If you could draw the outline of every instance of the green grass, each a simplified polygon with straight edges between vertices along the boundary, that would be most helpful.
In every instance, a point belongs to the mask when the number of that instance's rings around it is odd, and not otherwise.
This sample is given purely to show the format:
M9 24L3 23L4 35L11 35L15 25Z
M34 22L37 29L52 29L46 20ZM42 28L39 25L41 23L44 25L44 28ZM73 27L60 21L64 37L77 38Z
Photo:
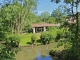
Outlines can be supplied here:
M20 42L20 46L27 46L31 45L31 35L32 37L33 33L25 33L27 34L22 34L20 35L21 39ZM36 37L35 45L36 43L36 45L40 45L41 44L39 38L40 40L40 37L41 33L36 33L34 34ZM54 42L54 40L49 41L52 42Z
M21 39L20 42L20 46L27 46L32 44L30 44L31 42L31 35L32 37L33 33L25 33L27 34L22 34L20 35ZM37 45L41 44L39 41L41 33L35 33L36 39L35 44ZM53 31L48 31L53 37L54 39L56 37L58 29L54 28L56 29L51 30ZM53 42L55 40L53 39L50 41Z
M21 39L20 42L20 46L26 46L30 45L31 41L31 36L34 34L32 33L25 33L27 34L22 34L20 35ZM37 33L35 34L36 36L36 41L39 39L40 39L40 34L42 33ZM36 42L36 46L37 45L41 43L40 42Z

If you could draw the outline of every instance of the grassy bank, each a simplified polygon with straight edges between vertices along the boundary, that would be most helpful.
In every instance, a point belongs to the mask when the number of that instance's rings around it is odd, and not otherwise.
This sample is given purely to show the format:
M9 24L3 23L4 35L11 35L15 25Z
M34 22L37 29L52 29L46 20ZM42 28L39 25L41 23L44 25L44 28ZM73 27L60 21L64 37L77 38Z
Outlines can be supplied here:
M20 42L20 46L27 46L31 44L31 35L32 37L33 33L25 33L27 34L22 34L20 35L21 39ZM35 40L36 45L40 44L41 43L37 41L40 39L40 34L42 33L37 33L35 34L36 38L36 42Z

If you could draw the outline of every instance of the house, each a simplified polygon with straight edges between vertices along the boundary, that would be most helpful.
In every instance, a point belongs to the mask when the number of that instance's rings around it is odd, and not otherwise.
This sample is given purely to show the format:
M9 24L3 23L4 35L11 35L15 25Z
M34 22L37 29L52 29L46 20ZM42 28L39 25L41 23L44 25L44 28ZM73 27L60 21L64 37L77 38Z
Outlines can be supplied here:
M71 24L74 23L75 25L76 21L73 17L69 17L65 19L67 20L66 21Z

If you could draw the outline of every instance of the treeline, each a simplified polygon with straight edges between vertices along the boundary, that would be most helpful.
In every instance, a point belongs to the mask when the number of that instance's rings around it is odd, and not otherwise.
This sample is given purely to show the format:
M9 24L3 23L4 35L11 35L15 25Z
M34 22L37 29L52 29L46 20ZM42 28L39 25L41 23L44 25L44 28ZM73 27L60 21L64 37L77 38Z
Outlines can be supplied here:
M36 8L37 4L37 0L3 0L3 2L0 7L0 42L3 42L1 43L0 44L0 60L15 60L15 54L17 54L18 50L18 48L15 48L19 46L20 38L19 34L22 33L23 30L25 26L27 26L35 20L34 17L36 18L35 13L33 12Z
M80 14L78 10L80 2L80 0L63 0L65 4L66 2L67 6L69 3L70 6L71 7L66 10L69 11L70 11L68 16L70 17L68 18L72 17L70 20L74 21L75 20L77 21L74 23L69 23L65 22L63 26L65 28L70 28L68 29L69 33L67 37L67 42L63 44L65 45L68 41L69 42L68 45L65 46L65 50L64 50L60 52L55 51L55 50L50 52L50 53L53 52L52 56L53 54L53 56L57 56L62 60L80 60L79 55L80 57L80 47L79 49L80 43L80 35L79 37L80 33L80 26L79 22L80 24L79 20L80 21L79 17L80 19ZM52 2L59 3L62 1L60 0L51 0ZM76 12L73 11L77 10L76 11ZM62 45L61 43L60 45ZM74 8L75 8L75 9L74 10ZM66 34L66 33L65 32L65 34Z
M58 9L53 10L51 16L50 13L46 12L46 11L40 14L42 15L38 16L37 16L35 11L38 1L36 0L3 0L4 2L5 3L1 4L0 9L0 41L5 41L5 43L4 43L5 45L2 45L0 48L0 59L2 60L9 59L13 59L17 50L12 47L16 47L15 45L19 46L17 45L19 45L20 37L17 36L22 33L22 32L27 30L30 29L31 29L31 24L36 23L44 23L42 22L49 23L59 23L62 25L58 28L60 29L61 28L65 28L66 30L66 27L69 28L69 34L70 32L68 39L68 40L71 44L71 48L67 50L69 51L69 54L66 54L67 58L68 58L68 55L71 54L69 57L70 58L70 56L72 56L76 58L77 55L77 60L79 60L80 53L79 49L80 51L79 45L80 47L80 39L79 35L80 35L79 29L80 31L79 24L79 14L78 9L80 1L80 0L65 0L63 1L67 4L70 4L70 8L66 8L68 7L62 5L57 8ZM66 21L67 14L70 17L75 18L72 20L76 19L76 24L68 24ZM52 0L52 2L58 3L62 0ZM76 12L74 15L74 8L73 10L74 6L76 8ZM71 60L71 59L67 59L67 60ZM75 52L76 51L78 52Z

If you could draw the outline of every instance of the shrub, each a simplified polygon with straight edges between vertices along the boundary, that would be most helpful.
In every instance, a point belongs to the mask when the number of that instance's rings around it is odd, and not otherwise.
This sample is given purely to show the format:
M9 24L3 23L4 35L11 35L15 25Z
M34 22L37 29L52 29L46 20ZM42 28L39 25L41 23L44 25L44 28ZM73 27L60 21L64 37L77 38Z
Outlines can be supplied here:
M64 30L63 29L59 29L58 28L57 33L55 40L56 42L62 38L64 33Z
M20 38L18 35L14 34L12 35L8 35L7 37L7 41L4 43L9 45L7 46L11 45L13 47L18 47L19 46Z
M67 49L64 53L64 55L63 59L66 60L80 60L80 55L77 49L75 48L69 48L71 49Z
M59 28L53 27L50 27L48 28L49 32L50 36L51 35L52 40L55 40L57 35L58 29Z
M40 37L42 45L43 44L49 43L51 39L51 34L50 36L49 32L45 32L43 33L42 33Z
M36 36L34 33L31 37L31 43L34 45L35 44Z
M15 60L15 53L16 55L19 50L18 48L14 48L19 45L20 37L17 35L8 35L4 38L6 38L5 42L6 40L5 44L7 45L4 45L0 46L0 60Z
M48 31L52 31L56 29L55 27L48 27Z
M59 42L57 45L57 48L63 45L63 42Z
M13 47L9 46L0 46L0 60L16 60L15 56L19 50L19 49L16 48L15 50Z
M5 35L1 30L0 32L0 41L6 40L5 39Z

